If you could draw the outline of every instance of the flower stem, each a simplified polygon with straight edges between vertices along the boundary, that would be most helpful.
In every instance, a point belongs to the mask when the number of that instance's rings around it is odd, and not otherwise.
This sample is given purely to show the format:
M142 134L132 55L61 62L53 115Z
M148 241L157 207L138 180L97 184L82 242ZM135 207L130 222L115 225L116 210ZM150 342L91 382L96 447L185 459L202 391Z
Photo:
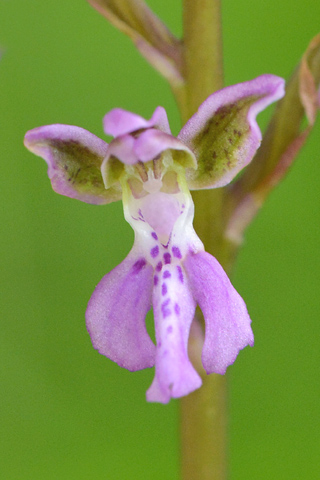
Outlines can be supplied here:
M183 13L183 18L184 36L183 40L185 77L186 81L186 94L187 112L188 118L195 113L200 104L211 94L223 86L222 42L221 27L220 0L184 0Z
M181 434L182 438L181 451L182 462L181 469L181 475L183 480L220 480L226 478L227 464L226 446L227 442L227 384L225 376L221 376L213 374L204 379L202 387L181 400Z
M200 389L181 399L181 444L182 480L225 480L227 476L227 377L214 374L208 376L202 371L203 384ZM223 86L222 42L221 21L221 9L220 0L184 0L183 22L184 26L184 52L185 104L181 110L182 117L185 122L194 114L201 103L211 94ZM224 268L229 269L231 265L229 248L223 236L224 224L222 204L224 192L222 189L193 192L193 196L195 204L195 229L204 243L207 251L213 254L223 264Z

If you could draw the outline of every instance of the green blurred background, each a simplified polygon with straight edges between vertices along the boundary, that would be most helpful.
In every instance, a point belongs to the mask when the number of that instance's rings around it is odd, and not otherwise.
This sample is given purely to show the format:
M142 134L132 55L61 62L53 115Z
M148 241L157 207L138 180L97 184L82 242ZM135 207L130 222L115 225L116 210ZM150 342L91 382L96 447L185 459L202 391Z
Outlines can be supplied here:
M152 380L153 370L131 374L97 353L92 347L83 321L86 304L95 286L105 273L119 263L130 249L133 235L123 218L121 203L105 206L92 206L54 194L47 178L45 162L24 149L22 139L27 130L44 124L63 123L79 125L102 137L102 116L116 106L131 110L149 118L156 105L163 105L167 110L173 132L179 132L179 117L168 86L135 50L130 41L113 28L83 0L0 0L0 45L4 51L0 66L1 125L0 136L1 160L1 257L0 462L0 478L5 480L142 479L178 480L178 401L165 406L145 403L145 392ZM319 362L320 325L319 318L319 229L320 125L318 121L309 141L287 178L273 194L247 234L244 248L239 258L233 282L245 300L252 317L256 346L242 352L234 366L230 367L231 480L320 479ZM226 85L248 80L264 72L288 77L311 38L319 31L320 5L318 0L253 2L239 0L224 2L223 11ZM150 4L178 35L181 31L181 1L149 0Z

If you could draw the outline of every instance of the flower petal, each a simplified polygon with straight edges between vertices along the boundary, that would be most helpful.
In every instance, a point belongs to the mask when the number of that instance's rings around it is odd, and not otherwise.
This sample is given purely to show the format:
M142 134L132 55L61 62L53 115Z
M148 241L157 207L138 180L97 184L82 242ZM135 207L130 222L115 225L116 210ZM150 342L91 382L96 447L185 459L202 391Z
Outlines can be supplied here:
M108 144L91 133L81 128L74 126L57 124L40 127L30 130L25 136L24 144L29 150L45 159L48 165L48 175L51 181L53 188L57 193L89 203L98 204L104 204L121 198L121 191L116 188L106 190L103 181L100 169L103 159L107 152Z
M202 359L203 365L207 373L214 373L224 374L228 366L234 362L240 350L248 345L253 346L253 334L250 326L251 322L244 302L231 284L225 272L217 260L205 251L196 254L190 253L186 258L184 264L194 296L204 315L206 328Z
M188 358L188 340L190 328L194 315L196 305L189 288L187 279L179 265L168 264L163 267L161 274L155 277L155 286L153 296L153 304L157 344L156 365L155 379L147 392L147 400L166 403L172 398L184 396L200 387L201 379Z
M135 371L153 366L155 358L155 346L148 335L145 324L145 317L151 306L152 282L153 269L139 253L138 249L133 249L122 263L105 276L97 286L89 302L86 314L86 323L94 348L121 366L131 371Z
M262 75L254 80L231 86L216 92L207 98L199 108L198 112L188 121L177 137L188 146L194 152L198 162L198 170L188 170L187 175L188 184L190 189L197 189L219 187L226 185L234 178L239 171L251 161L261 141L261 133L256 121L256 115L267 106L284 95L284 82L281 78L271 75Z
M155 110L150 120L146 120L142 117L138 115L120 108L115 108L105 115L103 122L104 130L106 134L111 135L115 137L124 135L139 130L155 127L167 133L170 133L170 129L165 109L159 105Z
M147 162L155 158L166 150L170 150L172 155L173 160L179 163L186 168L196 168L197 162L193 153L186 145L171 135L156 129L149 129L142 133L137 139L135 145L135 152L138 158L143 162Z

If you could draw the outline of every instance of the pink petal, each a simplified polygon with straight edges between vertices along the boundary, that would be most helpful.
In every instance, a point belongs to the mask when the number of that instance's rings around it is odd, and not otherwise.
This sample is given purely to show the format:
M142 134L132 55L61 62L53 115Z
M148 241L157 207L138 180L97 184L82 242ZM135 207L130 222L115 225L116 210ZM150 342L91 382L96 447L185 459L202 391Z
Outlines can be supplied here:
M178 162L185 167L196 168L197 163L193 152L183 143L171 135L156 129L149 129L141 134L137 139L135 145L135 152L138 158L143 162L149 161L155 158L166 150L170 150L173 160Z
M205 251L196 254L190 253L186 258L184 264L194 296L202 311L205 319L205 340L202 355L203 366L208 374L213 372L221 374L225 373L227 367L234 362L240 350L248 345L253 346L254 339L250 325L251 321L244 302L231 284L225 272L217 260Z
M154 365L155 357L155 346L148 335L145 324L145 317L151 306L152 280L153 269L134 248L122 263L105 276L97 286L89 302L86 314L86 323L94 348L121 366L131 371L143 369Z
M146 120L142 117L136 114L119 108L115 108L105 115L103 122L105 133L116 137L136 131L141 129L145 129L155 127L165 132L170 133L170 128L169 126L166 112L164 108L159 106L155 110L150 120Z
M123 164L132 165L138 162L139 158L137 156L134 151L134 146L136 141L133 136L129 135L130 134L126 134L115 138L109 145L108 152L106 157L104 161L107 162L110 157L114 157L121 161Z
M157 345L155 377L151 386L147 392L147 401L166 403L172 398L184 396L200 387L202 381L188 358L188 337L195 310L195 302L190 291L187 279L180 266L172 264L166 264L159 275L155 277L155 286L153 296L153 304Z

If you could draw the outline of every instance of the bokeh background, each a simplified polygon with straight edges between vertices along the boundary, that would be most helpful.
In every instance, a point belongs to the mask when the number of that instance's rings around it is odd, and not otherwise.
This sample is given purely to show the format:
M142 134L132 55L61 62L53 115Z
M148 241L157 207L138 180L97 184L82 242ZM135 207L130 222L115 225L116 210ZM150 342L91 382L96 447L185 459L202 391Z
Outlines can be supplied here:
M0 438L0 477L5 480L178 479L178 401L165 406L145 403L145 392L152 380L153 370L131 374L97 353L92 347L83 321L86 304L97 282L124 258L131 246L133 235L123 218L121 203L104 206L92 206L54 194L47 178L45 162L24 149L22 142L26 130L45 124L62 123L79 125L102 137L102 116L116 105L149 117L156 105L163 105L167 110L173 132L179 132L179 117L168 86L135 50L132 44L83 0L0 0L0 44L3 54L0 64L1 233ZM234 366L230 367L230 451L232 480L318 479L320 475L319 354L320 336L319 261L319 232L320 125L318 121L309 141L287 178L273 194L247 233L245 245L238 260L233 282L245 299L253 321L256 345L243 351ZM318 0L294 2L290 0L271 0L264 2L237 0L223 5L225 67L226 85L250 79L263 73L273 73L287 78L311 39L320 29L320 4ZM150 4L177 34L181 33L181 1L148 0Z

